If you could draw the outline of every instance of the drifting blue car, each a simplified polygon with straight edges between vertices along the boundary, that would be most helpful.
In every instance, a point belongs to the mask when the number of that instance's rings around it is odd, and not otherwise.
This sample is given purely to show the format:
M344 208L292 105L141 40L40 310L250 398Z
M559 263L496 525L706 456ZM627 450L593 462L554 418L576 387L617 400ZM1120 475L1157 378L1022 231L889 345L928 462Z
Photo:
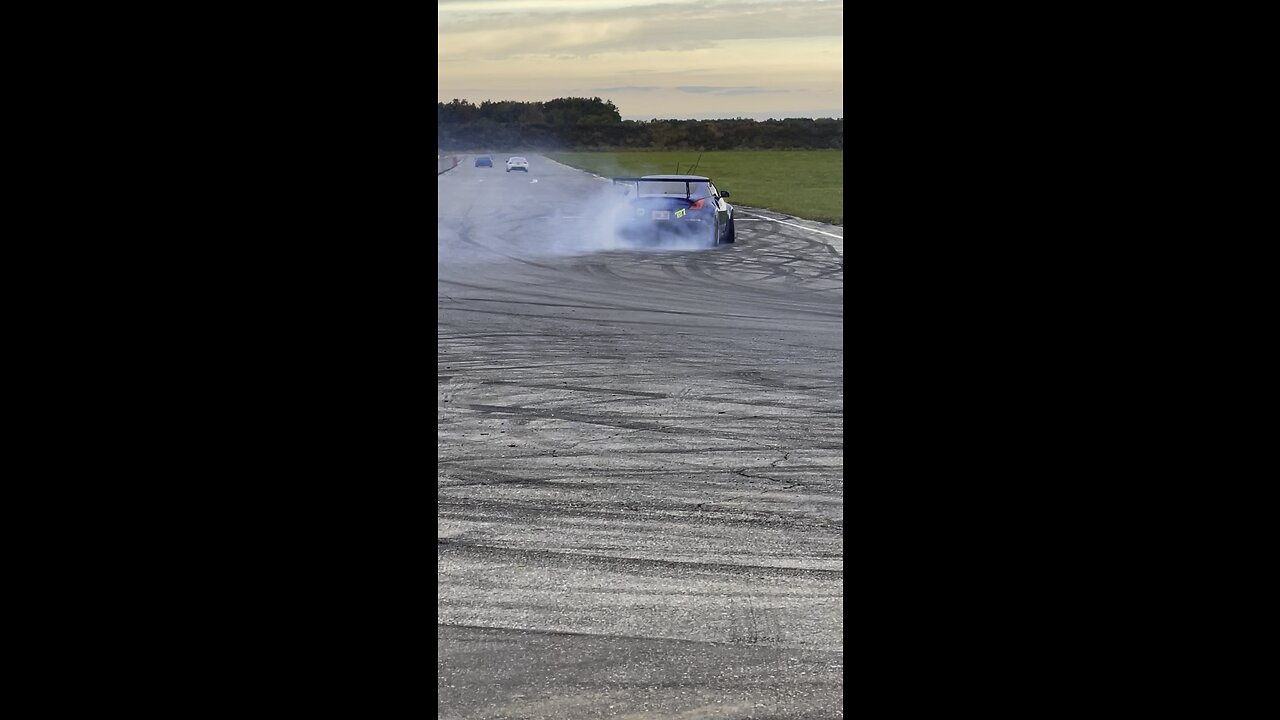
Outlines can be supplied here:
M477 156L474 163L475 167L494 167L492 157L485 155L481 156Z
M709 245L735 243L734 207L724 200L731 195L727 190L720 191L708 177L692 175L648 175L640 177L615 177L611 179L623 198L623 204L615 213L615 229L621 237L661 240L665 237L691 238L705 241Z

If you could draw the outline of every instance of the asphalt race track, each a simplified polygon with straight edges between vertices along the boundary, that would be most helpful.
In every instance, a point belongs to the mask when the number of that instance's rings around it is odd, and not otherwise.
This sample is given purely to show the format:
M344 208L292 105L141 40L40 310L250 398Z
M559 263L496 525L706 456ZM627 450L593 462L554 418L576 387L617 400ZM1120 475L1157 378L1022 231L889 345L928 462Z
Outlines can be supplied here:
M843 716L843 229L739 206L736 244L708 249L626 248L594 220L609 200L609 183L529 153L531 173L505 173L506 154L494 154L494 168L474 168L472 155L438 178L438 717L443 718L831 718Z

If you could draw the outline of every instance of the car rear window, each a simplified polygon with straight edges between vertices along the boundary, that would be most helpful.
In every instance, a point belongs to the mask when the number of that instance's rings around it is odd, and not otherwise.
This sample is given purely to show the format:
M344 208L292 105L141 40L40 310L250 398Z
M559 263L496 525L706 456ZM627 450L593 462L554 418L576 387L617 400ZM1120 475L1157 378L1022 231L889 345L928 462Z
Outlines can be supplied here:
M707 182L703 181L689 183L673 181L640 181L639 186L639 194L644 195L671 195L683 197L700 198L710 196Z
M639 193L646 195L674 195L685 196L687 191L687 185L683 182L673 182L643 182L639 183Z

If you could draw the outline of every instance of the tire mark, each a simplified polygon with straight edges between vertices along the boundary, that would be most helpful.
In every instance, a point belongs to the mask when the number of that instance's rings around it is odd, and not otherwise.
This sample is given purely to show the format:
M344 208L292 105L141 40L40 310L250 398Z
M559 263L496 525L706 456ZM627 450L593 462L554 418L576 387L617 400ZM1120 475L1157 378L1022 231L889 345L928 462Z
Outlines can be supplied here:
M708 562L691 562L565 552L526 548L508 547L484 544L458 538L438 538L438 553L472 554L513 559L536 559L551 563L575 565L605 566L611 569L618 569L620 565L638 569L661 570L677 570L681 572L691 572L768 577L834 578L843 576L843 570Z

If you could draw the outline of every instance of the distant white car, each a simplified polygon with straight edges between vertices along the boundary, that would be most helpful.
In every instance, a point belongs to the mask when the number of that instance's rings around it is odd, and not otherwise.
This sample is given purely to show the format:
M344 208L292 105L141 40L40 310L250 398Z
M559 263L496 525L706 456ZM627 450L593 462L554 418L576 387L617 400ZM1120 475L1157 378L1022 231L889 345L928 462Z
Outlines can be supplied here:
M511 157L507 162L506 169L507 173L513 170L521 170L527 173L529 172L529 166L528 162L525 158L516 156L518 157Z

